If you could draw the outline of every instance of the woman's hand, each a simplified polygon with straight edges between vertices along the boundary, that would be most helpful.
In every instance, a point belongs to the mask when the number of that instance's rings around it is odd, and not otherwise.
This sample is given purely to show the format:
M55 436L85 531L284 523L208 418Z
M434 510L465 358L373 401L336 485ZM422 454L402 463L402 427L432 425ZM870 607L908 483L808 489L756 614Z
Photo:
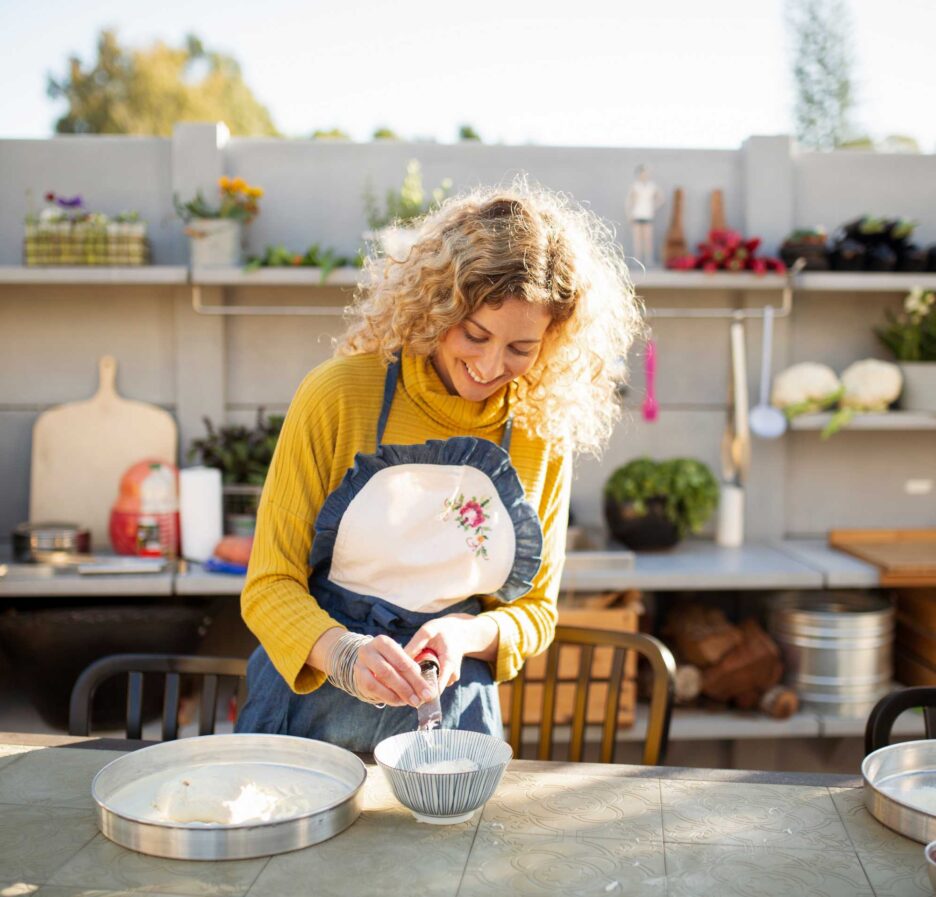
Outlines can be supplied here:
M354 672L355 683L361 694L369 701L394 706L419 706L433 696L422 678L418 664L413 661L395 641L384 635L378 635L359 649Z
M498 637L497 624L488 617L465 614L450 614L428 621L416 632L405 648L406 654L414 658L426 648L433 649L438 656L440 665L439 682L440 692L459 680L463 658L470 655L491 661L496 656Z
M409 705L417 707L432 696L421 676L419 667L396 642L384 635L379 635L358 648L354 668L354 688L363 699L371 702L399 706ZM343 628L335 626L324 632L314 644L307 661L310 666L327 674L333 672L330 668L336 643L347 634Z

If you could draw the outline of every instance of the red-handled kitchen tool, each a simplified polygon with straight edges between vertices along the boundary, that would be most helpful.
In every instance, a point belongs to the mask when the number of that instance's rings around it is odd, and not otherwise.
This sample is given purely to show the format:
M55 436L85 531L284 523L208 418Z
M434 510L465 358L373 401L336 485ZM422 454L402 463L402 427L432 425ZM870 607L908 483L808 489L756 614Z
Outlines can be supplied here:
M655 395L656 351L656 344L652 339L647 341L646 346L645 361L646 393L642 408L643 417L645 421L652 422L658 418L659 408Z
M439 678L440 666L437 653L432 649L426 648L416 656L415 661L419 664L422 677L433 696L418 707L418 730L428 731L441 725L442 715L439 693Z

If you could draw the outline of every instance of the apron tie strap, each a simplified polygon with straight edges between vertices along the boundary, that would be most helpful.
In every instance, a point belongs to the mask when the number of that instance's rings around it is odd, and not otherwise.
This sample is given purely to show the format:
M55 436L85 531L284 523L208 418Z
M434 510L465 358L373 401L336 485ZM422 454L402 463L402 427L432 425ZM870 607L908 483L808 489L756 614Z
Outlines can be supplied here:
M383 437L388 420L401 368L400 356L398 354L388 367L382 405L377 427L377 444L378 448L383 442Z

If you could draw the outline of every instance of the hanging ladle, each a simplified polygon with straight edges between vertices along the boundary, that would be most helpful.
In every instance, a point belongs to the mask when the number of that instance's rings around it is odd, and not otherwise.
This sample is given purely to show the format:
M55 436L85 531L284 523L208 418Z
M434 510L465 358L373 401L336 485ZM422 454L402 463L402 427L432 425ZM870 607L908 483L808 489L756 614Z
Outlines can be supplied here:
M777 438L783 434L787 427L787 420L783 412L769 404L769 391L771 376L771 366L773 318L774 308L768 304L764 309L762 359L759 402L749 413L749 428L754 435L763 439Z

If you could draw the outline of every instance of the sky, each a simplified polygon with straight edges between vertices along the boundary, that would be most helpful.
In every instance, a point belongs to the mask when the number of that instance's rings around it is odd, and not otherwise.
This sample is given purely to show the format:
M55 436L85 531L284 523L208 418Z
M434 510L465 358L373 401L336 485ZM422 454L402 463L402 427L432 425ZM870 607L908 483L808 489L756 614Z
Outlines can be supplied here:
M793 133L793 94L788 41L783 22L783 0L574 0L473 0L447 4L444 0L159 0L0 0L0 31L5 37L0 61L0 138L49 137L63 106L45 95L47 74L64 75L71 54L90 66L94 59L97 34L103 27L115 28L123 45L143 47L158 39L179 46L188 32L199 34L208 49L230 53L240 62L246 81L284 135L304 138L317 128L340 127L357 140L368 140L377 126L388 126L407 139L455 140L459 124L470 123L487 142L551 145L736 148L750 135ZM924 152L936 152L936 67L933 63L936 0L848 0L853 29L854 81L858 103L853 115L859 130L877 139L896 133L915 136Z

